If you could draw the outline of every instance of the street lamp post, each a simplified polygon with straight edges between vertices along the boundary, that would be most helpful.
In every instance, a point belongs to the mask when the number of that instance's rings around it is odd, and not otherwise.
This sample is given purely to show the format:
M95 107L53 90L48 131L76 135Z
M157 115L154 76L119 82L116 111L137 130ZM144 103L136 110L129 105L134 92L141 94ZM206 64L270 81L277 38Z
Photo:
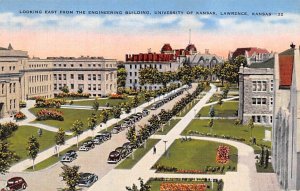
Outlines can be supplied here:
M163 142L165 143L165 153L167 154L165 154L168 158L169 154L170 153L167 153L166 145L168 141L164 140Z

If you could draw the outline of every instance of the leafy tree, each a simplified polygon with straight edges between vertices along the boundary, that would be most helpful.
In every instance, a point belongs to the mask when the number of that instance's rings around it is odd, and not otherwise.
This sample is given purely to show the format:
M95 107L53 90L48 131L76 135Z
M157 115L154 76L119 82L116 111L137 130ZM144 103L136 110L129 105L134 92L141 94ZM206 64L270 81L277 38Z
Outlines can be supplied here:
M7 141L0 141L0 174L4 174L7 173L7 172L10 167L10 165L12 162L17 160L17 157L15 153L9 150L9 146Z
M90 117L88 119L88 128L94 132L95 129L97 125L97 118L95 113L92 113Z
M100 114L101 123L106 124L109 119L109 111L107 110L102 110Z
M145 100L147 102L149 102L151 98L151 93L148 91L147 90L144 94Z
M125 68L120 68L122 67L118 68L117 73L117 83L118 87L125 87L126 84L127 72Z
M133 126L129 128L127 134L126 132L126 137L131 143L135 143L136 141L136 131L135 126Z
M63 171L60 175L66 183L66 186L67 184L68 188L63 190L72 191L76 191L76 186L77 186L80 179L79 171L78 173L80 167L78 166L74 166L70 167L67 165L65 165L61 167Z
M116 117L116 119L120 118L120 117L122 113L121 107L117 106L114 106L112 110L112 113L115 119Z
M147 184L145 184L142 178L137 179L140 181L140 189L138 189L138 187L134 184L133 183L132 187L128 187L127 185L126 190L129 191L149 191L151 190L151 186Z
M100 103L99 103L97 98L95 98L95 101L93 103L93 108L95 111L96 113L99 109L100 105Z
M40 146L40 145L36 137L32 136L30 137L29 137L26 150L28 151L28 156L30 156L33 162L33 171L35 166L34 162L39 152Z
M131 112L131 104L129 103L127 103L124 105L125 113L127 113L127 114Z
M69 93L69 89L67 85L64 85L61 89L62 92L65 93Z
M65 144L65 130L64 132L63 128L60 127L58 131L55 136L55 142L57 146L57 154L59 158L59 148L60 146Z
M136 111L136 107L138 107L139 101L139 99L137 95L135 95L132 101L132 105L135 109L135 113Z
M251 135L250 133L251 136L251 140L252 138L252 132L254 127L254 123L252 118L250 118L250 120L248 122L248 127L250 130Z
M213 118L215 115L215 111L213 106L211 106L209 112L210 117Z
M80 134L82 134L83 130L83 122L79 120L76 120L73 124L71 128L70 129L76 137L77 139L77 147L79 146L78 143L79 143L78 139Z
M83 89L81 88L80 87L77 91L77 93L81 94L82 92L83 94Z
M141 85L150 84L156 84L160 83L160 75L159 71L155 68L144 68L139 70L139 82Z

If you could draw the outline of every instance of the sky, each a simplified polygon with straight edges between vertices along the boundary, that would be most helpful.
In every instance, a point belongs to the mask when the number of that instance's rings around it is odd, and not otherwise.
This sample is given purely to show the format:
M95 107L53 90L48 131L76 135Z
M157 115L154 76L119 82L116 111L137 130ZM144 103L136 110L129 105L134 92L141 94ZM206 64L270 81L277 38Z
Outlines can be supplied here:
M32 56L44 58L50 56L101 56L121 60L125 60L125 54L146 53L150 47L152 52L159 52L164 43L170 43L173 49L185 48L189 42L189 29L191 29L191 43L195 44L199 52L204 52L206 48L212 53L226 58L229 51L233 51L239 47L257 47L264 48L274 52L279 52L287 49L292 42L299 47L300 41L300 0L246 0L242 1L224 0L114 0L107 1L96 0L0 0L0 47L7 47L10 42L14 49L25 50ZM123 14L94 14L98 11L114 11ZM223 15L227 12L244 12L248 15ZM165 11L176 11L177 14L155 14L159 11L165 13ZM271 16L261 16L252 14L271 14ZM210 12L210 14L197 14L197 12ZM70 14L66 14L66 11L74 11ZM126 14L127 10L135 14Z

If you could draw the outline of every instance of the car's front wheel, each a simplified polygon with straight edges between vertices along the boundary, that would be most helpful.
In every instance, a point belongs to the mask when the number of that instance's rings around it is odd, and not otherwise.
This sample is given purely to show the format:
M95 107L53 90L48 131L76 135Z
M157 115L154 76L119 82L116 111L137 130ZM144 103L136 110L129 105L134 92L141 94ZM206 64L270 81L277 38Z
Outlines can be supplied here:
M27 189L26 188L26 184L23 184L22 187L23 190Z

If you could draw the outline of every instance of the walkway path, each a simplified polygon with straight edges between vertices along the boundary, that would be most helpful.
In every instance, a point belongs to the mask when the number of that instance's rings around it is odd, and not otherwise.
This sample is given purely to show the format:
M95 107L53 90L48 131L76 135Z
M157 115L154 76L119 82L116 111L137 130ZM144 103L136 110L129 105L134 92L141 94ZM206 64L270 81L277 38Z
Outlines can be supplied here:
M53 130L54 127L46 126L36 123L29 123L29 122L34 120L35 116L28 111L28 107L29 108L34 106L34 100L33 102L30 100L26 108L23 108L22 111L26 116L28 115L27 119L17 124L22 125L28 125L37 126L44 129L49 130ZM102 126L98 125L94 131L94 132L98 132L106 128L131 115L135 112L141 112L144 108L148 106L148 104L148 103L145 103L130 111L132 112L128 114L122 114L119 119L112 119L107 122L106 125L102 125ZM32 160L28 159L26 159L12 166L9 170L9 172L19 172L23 171L29 167L32 166ZM48 158L53 155L54 147L54 146L44 151L40 153L39 153L35 161L36 164ZM72 138L68 139L64 145L60 147L61 151L77 143L77 141L76 136ZM89 130L84 132L79 136L79 141L81 141L93 135L93 131ZM149 104L153 104L160 99L155 98L157 99L152 99L149 103ZM166 96L172 93L170 91L169 93L165 94ZM174 91L177 91L183 87L181 87Z
M155 155L150 151L130 170L124 170L116 169L112 170L100 180L93 185L88 191L96 191L104 189L107 191L120 191L124 190L126 186L130 186L134 183L139 186L138 178L140 177L145 181L152 177L179 178L222 178L224 181L224 191L238 191L242 190L244 191L259 190L263 191L268 190L277 191L279 187L276 180L275 174L260 174L256 173L255 162L253 148L245 144L230 140L207 137L191 137L194 139L213 141L229 144L235 146L238 150L238 163L237 172L228 172L224 175L186 174L175 174L167 173L169 174L156 173L151 168L156 162L165 152L165 145L167 150L176 139L181 138L180 134L193 119L195 114L194 109L198 113L216 90L216 86L212 85L212 89L197 103L167 135L154 135L150 138L156 138L161 139L156 145L157 151ZM163 141L167 141L166 145Z

